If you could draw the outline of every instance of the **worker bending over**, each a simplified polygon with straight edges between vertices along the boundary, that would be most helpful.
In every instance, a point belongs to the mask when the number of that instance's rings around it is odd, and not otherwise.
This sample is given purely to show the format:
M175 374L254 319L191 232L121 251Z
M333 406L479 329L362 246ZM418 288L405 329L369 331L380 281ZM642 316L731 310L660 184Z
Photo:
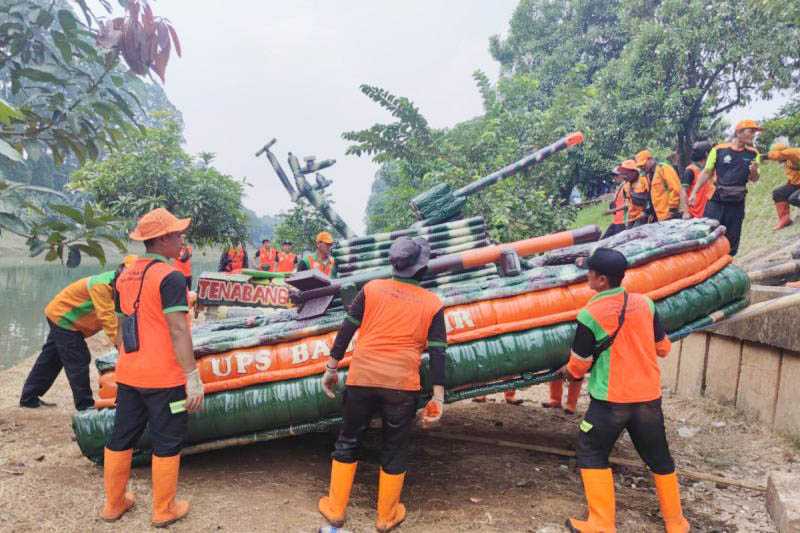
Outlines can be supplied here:
M322 231L316 237L316 253L312 254L306 254L297 264L297 271L310 270L316 270L331 278L337 277L337 273L335 261L331 254L331 250L334 242L331 234L326 231Z
M576 331L569 360L560 372L569 380L580 379L591 370L588 387L591 401L580 427L576 453L589 510L587 520L567 519L566 526L572 532L615 532L615 503L613 475L609 465L609 456L622 431L627 430L636 449L652 473L667 533L687 532L690 526L682 514L678 481L666 438L661 402L660 368L656 357L668 356L671 345L660 322L652 301L644 295L628 293L620 286L627 267L626 258L619 251L599 247L588 260L588 283L590 288L598 292L578 314Z
M776 231L792 224L790 216L790 204L800 208L800 148L793 148L780 143L775 143L770 149L768 153L767 159L784 163L784 170L787 177L787 183L773 191L773 197L778 217L778 223L774 228Z
M757 122L750 120L742 120L735 126L735 136L732 142L716 145L709 153L705 167L694 186L690 195L689 204L693 206L697 204L699 191L710 178L716 174L716 188L704 211L704 216L719 221L726 229L726 234L731 246L730 255L735 256L738 251L745 212L745 200L747 192L747 182L758 182L760 155L753 147L756 134L761 130Z
M49 326L49 333L40 353L31 369L22 389L19 406L29 408L54 405L40 399L48 391L63 367L71 389L76 410L84 410L94 407L94 401L90 385L89 370L91 355L85 339L94 335L103 329L111 343L115 342L118 324L115 312L112 286L116 275L114 270L77 280L58 293L46 307L44 312Z
M388 255L393 269L393 278L369 281L356 296L334 342L323 379L322 386L329 397L334 398L333 388L338 382L337 365L358 328L359 336L350 363L344 396L343 425L333 451L329 495L319 500L319 510L330 524L340 528L344 521L362 439L374 413L382 417L383 437L377 504L376 528L382 532L391 530L405 519L406 511L400 500L406 469L406 455L420 391L419 367L422 353L428 351L433 394L424 411L423 426L437 422L443 414L445 373L446 337L443 304L437 295L419 286L430 256L429 244L424 239L401 237L393 242Z
M686 196L677 173L671 165L657 162L650 151L645 149L636 154L635 160L637 165L647 177L650 184L651 202L656 221L663 221L682 217L682 213L686 211Z
M188 413L199 410L203 405L204 390L194 358L188 310L186 285L182 275L169 264L169 258L177 258L181 245L181 235L190 223L190 219L178 219L162 207L143 215L130 237L134 240L143 241L147 253L122 270L116 281L122 338L119 342L119 356L116 367L117 396L113 430L104 450L104 470L105 504L99 516L106 521L116 521L134 505L134 495L126 491L131 468L133 449L147 426L152 444L152 526L163 527L183 518L189 511L189 502L175 500L180 464L180 452L187 433ZM185 412L172 413L170 403L185 400Z

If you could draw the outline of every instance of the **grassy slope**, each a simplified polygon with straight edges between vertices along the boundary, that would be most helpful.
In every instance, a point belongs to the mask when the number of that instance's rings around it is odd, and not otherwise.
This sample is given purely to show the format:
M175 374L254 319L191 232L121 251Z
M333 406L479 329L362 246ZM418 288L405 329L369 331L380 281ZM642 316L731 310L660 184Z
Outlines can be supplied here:
M736 259L738 263L750 263L779 248L791 243L797 243L800 238L800 223L778 232L772 230L777 220L771 194L773 189L785 183L785 176L781 165L770 162L762 165L761 180L757 183L749 186L749 193L747 199L747 208L739 254ZM597 224L604 229L610 224L611 218L602 214L607 205L605 201L580 210L572 227L578 227L588 224ZM792 208L793 219L800 212L796 208Z

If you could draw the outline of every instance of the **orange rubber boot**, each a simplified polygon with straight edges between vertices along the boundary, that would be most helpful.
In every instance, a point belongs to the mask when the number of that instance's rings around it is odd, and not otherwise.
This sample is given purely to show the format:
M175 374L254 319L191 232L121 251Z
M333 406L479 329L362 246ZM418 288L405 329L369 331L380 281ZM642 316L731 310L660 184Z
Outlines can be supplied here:
M121 451L114 451L104 448L104 477L105 499L104 506L100 513L100 518L107 522L113 522L119 519L129 510L134 507L134 494L126 491L131 469L132 449Z
M556 408L561 407L562 396L563 392L563 380L557 379L558 380L551 381L549 386L550 388L550 401L542 403L542 407L549 408Z
M504 399L507 404L516 405L521 405L524 401L521 399L516 399L516 391L514 389L510 390L504 391Z
M687 533L690 529L689 524L682 513L680 498L680 490L676 472L671 474L665 475L653 474L657 494L662 515L667 533Z
M380 533L384 533L390 531L402 522L406 516L406 510L404 505L399 501L404 482L405 473L398 474L394 475L388 474L381 468L380 472L378 494L376 528Z
M165 527L185 517L189 510L189 502L181 500L175 501L180 465L180 455L161 457L153 455L152 460L153 515L151 524L156 527Z
M567 529L572 532L591 533L615 533L615 500L613 476L611 469L580 469L589 510L587 521L570 518L566 522Z
M357 466L357 462L351 463L343 463L332 459L330 483L328 496L324 496L319 500L318 507L319 511L331 525L337 528L342 527L345 521L346 515L346 511Z
M568 388L566 405L565 405L564 409L567 413L571 414L575 414L582 386L582 381L574 381L569 383Z
M776 211L778 216L778 224L774 228L774 230L779 230L792 224L793 222L790 217L790 206L788 202L775 202Z

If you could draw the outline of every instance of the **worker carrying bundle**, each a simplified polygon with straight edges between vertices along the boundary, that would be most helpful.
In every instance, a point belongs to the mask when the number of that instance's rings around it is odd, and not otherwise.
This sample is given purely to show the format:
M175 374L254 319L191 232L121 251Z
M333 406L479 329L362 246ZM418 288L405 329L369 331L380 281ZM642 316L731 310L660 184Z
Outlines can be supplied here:
M599 247L588 260L588 283L590 288L598 292L578 314L576 331L569 360L560 371L567 380L580 379L591 370L588 389L591 398L590 405L581 423L576 453L590 514L586 520L568 519L566 525L571 532L616 532L614 485L609 456L622 431L627 430L636 449L652 472L667 533L688 532L689 526L682 513L678 482L673 461L667 444L661 402L660 369L657 358L669 355L671 344L661 324L652 301L643 295L628 293L620 286L628 265L625 256L618 251Z
M430 255L429 243L421 238L399 237L391 246L389 256L393 271L393 279L378 279L368 282L356 296L334 342L323 379L323 388L329 397L334 398L333 388L338 382L337 365L358 328L359 337L350 362L344 396L343 425L333 452L329 494L319 501L319 511L334 527L341 527L345 520L345 513L357 465L358 455L362 440L373 414L379 413L383 422L383 439L377 505L376 528L382 532L391 530L405 519L406 511L400 500L406 469L406 457L410 435L415 418L417 399L421 387L419 369L422 351L428 350L433 388L433 397L424 409L423 426L438 422L443 412L445 373L446 333L443 304L437 295L419 286L419 282L425 273Z
M787 177L787 183L773 191L773 196L778 218L778 223L773 229L778 230L793 224L790 215L790 204L800 208L800 148L790 147L781 143L775 143L770 149L767 155L768 159L784 163L784 170Z
M673 167L666 163L659 163L648 149L636 153L635 160L637 165L648 179L650 184L651 202L656 222L682 217L682 213L686 211L686 194L682 187L677 173Z

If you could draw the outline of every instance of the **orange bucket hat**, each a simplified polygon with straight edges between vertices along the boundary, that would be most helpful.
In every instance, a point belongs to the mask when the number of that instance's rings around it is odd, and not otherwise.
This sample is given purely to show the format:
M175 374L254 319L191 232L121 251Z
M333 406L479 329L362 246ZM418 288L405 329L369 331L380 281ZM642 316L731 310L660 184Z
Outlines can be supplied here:
M652 152L646 149L637 153L635 157L635 162L638 167L643 167L648 160L653 157Z
M188 228L191 222L191 218L179 219L167 210L163 208L157 208L142 216L139 220L136 227L129 235L132 240L143 241L153 239L165 235L178 232L182 233Z
M333 244L334 242L332 235L329 232L325 231L321 231L316 237L316 242L321 242L329 244Z
M616 175L625 174L629 172L634 172L639 173L639 168L635 160L630 159L624 161L613 169L612 173Z
M749 119L744 119L736 124L735 131L737 132L743 129L754 129L760 131L763 129L760 126L756 121Z

